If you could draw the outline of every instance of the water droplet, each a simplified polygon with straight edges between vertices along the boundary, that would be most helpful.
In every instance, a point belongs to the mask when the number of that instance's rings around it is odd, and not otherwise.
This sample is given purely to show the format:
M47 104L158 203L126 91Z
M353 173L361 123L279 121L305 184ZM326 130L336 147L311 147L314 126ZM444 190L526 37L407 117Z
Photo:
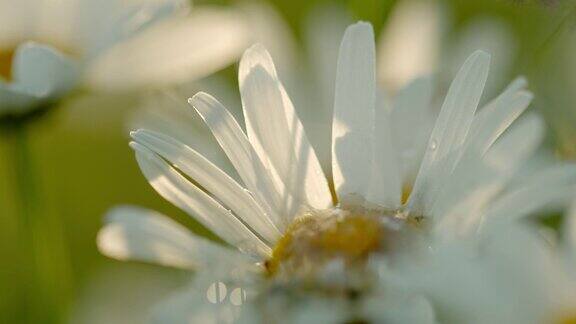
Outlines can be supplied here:
M436 140L432 140L430 144L430 149L433 151L437 149L438 145L437 141Z
M257 257L258 255L257 251L257 247L255 243L250 241L242 241L237 244L236 245L239 251L252 257Z
M241 306L246 300L246 291L242 288L238 287L238 288L233 289L230 294L230 301L233 305L237 306Z
M209 287L206 292L206 296L209 302L213 304L222 303L226 297L227 293L227 289L226 285L222 282L213 282Z

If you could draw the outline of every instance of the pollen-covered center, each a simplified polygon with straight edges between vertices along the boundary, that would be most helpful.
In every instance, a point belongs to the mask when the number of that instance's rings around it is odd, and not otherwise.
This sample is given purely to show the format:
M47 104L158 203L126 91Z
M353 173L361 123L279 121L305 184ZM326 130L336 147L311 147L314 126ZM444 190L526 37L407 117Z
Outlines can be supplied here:
M382 216L375 213L360 213L337 210L316 212L305 215L292 223L275 245L271 256L264 264L268 275L304 279L318 274L335 265L346 268L362 268L372 254L386 250L391 229L384 224Z

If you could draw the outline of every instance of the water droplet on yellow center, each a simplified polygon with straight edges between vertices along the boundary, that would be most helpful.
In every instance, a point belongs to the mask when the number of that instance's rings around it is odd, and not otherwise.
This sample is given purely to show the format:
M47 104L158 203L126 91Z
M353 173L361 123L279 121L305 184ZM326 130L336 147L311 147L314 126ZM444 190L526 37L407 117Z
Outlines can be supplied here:
M12 77L12 63L15 52L15 48L9 48L5 49L0 49L0 78L1 78L7 81L11 81Z
M382 248L385 230L377 216L349 214L343 217L319 215L312 215L301 218L293 222L276 244L271 257L265 263L267 273L272 276L285 271L289 273L299 272L303 269L309 269L323 265L335 259L339 259L349 264L365 262L370 253Z

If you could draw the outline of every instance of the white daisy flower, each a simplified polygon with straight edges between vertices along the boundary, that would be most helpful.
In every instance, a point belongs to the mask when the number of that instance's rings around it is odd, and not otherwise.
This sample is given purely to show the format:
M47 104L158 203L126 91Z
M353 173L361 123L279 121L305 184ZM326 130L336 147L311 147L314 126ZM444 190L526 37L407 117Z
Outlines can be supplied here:
M201 269L191 288L169 301L156 315L159 322L192 322L209 319L215 322L235 319L240 305L250 301L242 316L267 322L293 319L305 305L322 305L322 297L344 305L326 316L338 315L339 320L384 318L397 323L414 322L432 323L435 319L433 307L416 291L404 291L400 282L381 280L382 268L413 253L441 247L457 238L481 239L490 227L485 219L512 206L518 208L521 215L534 209L513 205L514 199L492 206L497 196L504 191L514 172L537 148L543 136L544 126L538 115L528 114L517 121L532 99L523 79L515 80L497 97L477 112L489 67L489 55L478 50L468 58L450 86L440 113L428 138L417 137L420 115L429 106L430 92L424 83L415 82L401 93L392 109L386 107L377 92L373 27L366 23L358 23L347 28L341 44L337 67L332 134L332 176L326 175L268 53L260 44L245 51L239 67L239 82L246 132L220 102L206 93L198 93L188 101L202 117L239 175L240 181L235 180L193 149L176 139L154 131L140 130L132 133L132 147L143 174L162 196L194 217L239 252L193 235L167 218L150 211L126 207L112 211L98 238L99 249L113 258L141 260L189 269ZM406 169L418 169L415 180ZM373 305L400 305L405 307L369 307ZM405 150L415 150L414 154L404 155Z
M195 9L189 14L188 1L180 0L139 0L135 1L113 0L99 1L93 0L33 1L1 0L0 5L0 19L2 26L0 33L0 114L24 114L37 107L58 99L80 84L107 90L122 90L181 81L202 77L230 63L243 51L248 40L246 22L236 13L228 10L208 7Z

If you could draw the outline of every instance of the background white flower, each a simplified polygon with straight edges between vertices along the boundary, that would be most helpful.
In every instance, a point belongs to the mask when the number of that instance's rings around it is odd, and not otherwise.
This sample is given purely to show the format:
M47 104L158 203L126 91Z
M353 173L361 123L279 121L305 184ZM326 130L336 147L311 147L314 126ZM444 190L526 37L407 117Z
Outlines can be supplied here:
M180 82L203 77L231 63L244 49L249 38L245 20L233 10L215 7L196 8L190 12L187 0L141 0L135 1L113 0L100 1L92 0L51 0L47 1L29 0L20 1L2 0L0 4L0 19L2 26L0 33L0 77L0 106L3 113L18 114L27 112L38 106L59 98L79 84L106 90L126 90L155 85Z

